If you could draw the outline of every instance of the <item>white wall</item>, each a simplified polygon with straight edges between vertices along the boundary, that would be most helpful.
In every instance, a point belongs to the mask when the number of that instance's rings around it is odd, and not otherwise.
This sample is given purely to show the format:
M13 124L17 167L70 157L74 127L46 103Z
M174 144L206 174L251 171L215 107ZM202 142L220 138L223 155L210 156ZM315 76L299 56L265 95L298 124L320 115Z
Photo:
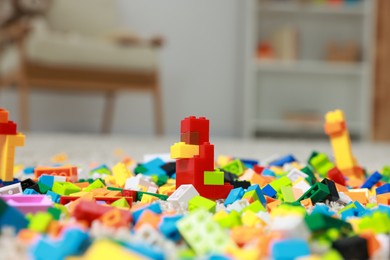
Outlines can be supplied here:
M239 77L238 52L240 41L238 37L238 9L239 1L233 0L145 0L141 1L131 0L118 0L121 8L122 20L125 26L139 31L146 35L160 34L166 37L166 45L161 54L162 81L165 113L165 132L169 134L177 134L179 127L180 120L188 115L204 115L211 120L211 134L226 136L238 135L240 130L241 101L240 92L241 87L237 84ZM98 95L60 94L35 91L32 95L31 107L33 131L89 131L98 132L100 125L100 117L103 107L103 98ZM113 128L113 133L153 133L153 126L151 104L151 99L145 94L122 93L118 99ZM5 90L0 97L0 105L9 108L12 113L12 118L17 119L16 95L15 90Z

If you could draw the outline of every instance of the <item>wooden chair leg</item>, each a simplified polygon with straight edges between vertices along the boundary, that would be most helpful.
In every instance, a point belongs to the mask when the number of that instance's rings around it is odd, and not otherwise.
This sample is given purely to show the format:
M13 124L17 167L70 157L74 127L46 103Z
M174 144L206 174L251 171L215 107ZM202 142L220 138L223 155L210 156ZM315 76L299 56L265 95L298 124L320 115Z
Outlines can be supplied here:
M111 133L113 120L114 113L115 99L115 92L113 91L107 91L105 95L105 101L103 114L103 118L101 132L103 134L107 134Z
M23 131L30 131L30 127L29 108L29 85L26 76L22 75L20 77L18 81L19 93L19 111L20 125L20 129Z
M153 95L154 95L154 113L155 133L158 137L159 136L163 135L163 131L164 127L163 122L163 109L162 98L161 89L157 82Z

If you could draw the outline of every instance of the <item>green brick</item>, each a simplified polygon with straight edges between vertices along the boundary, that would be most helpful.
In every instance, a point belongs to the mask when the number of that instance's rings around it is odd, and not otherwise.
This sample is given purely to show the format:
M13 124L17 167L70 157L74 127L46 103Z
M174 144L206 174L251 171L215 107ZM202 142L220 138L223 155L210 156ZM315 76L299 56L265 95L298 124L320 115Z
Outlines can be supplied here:
M214 171L205 171L204 174L204 184L209 185L224 185L224 172L221 171L217 169Z
M189 211L193 211L199 208L202 208L212 213L215 213L216 209L216 202L214 201L198 195L198 196L193 197L188 203L188 209Z
M108 186L110 187L107 187L107 190L114 191L121 191L122 193L123 189L122 188L112 187Z
M217 215L214 215L214 219L217 223L219 223L221 227L226 228L230 228L241 225L241 218L240 213L236 212L238 211L233 210L228 214L220 216L215 217Z
M291 186L292 184L291 180L286 176L285 176L271 182L270 185L274 190L280 193L281 191L281 187L286 186Z
M315 176L313 172L310 168L311 167L307 166L303 168L300 170L309 176L305 179L310 185L311 185L315 184L317 181Z
M49 225L53 219L53 217L50 213L44 212L38 212L31 218L28 227L29 229L34 231L42 233L46 232L47 229Z
M315 213L305 217L305 221L309 229L313 232L321 231L325 231L329 229L334 228L338 229L341 233L347 234L351 232L352 228L351 224L340 219L335 218L325 215L317 213Z
M101 179L97 179L87 187L82 190L85 191L92 191L92 190L105 187L105 185Z
M282 200L286 202L294 202L295 200L294 194L292 188L293 187L288 186L285 186L281 187L281 193L283 197Z
M317 182L296 201L298 201L305 200L303 199L311 198L313 204L323 201L329 196L330 192L328 186L322 183Z
M54 208L50 208L52 207L48 208L47 212L52 215L53 219L55 220L59 220L61 216L61 212L62 213L60 209Z
M156 183L159 187L167 183L167 182L169 178L169 176L165 175L161 174L163 175L158 176L158 178L156 182Z
M161 194L152 193L140 191L137 191L136 199L137 201L141 201L142 199L143 194L146 194L157 197L158 198L161 200L167 201L165 200L167 200L169 196Z
M120 198L122 199L119 199L110 204L111 206L119 208L130 208L130 206L125 198Z
M48 186L40 182L36 183L38 184L40 192L43 194L46 194L51 188Z
M52 191L58 193L56 194L64 195L68 195L81 191L81 188L73 184L74 183L66 182L62 183L58 182L54 182L52 189Z
M237 159L230 162L224 166L223 165L222 169L234 174L238 176L240 176L244 173L245 169L245 167L241 160Z
M309 163L316 171L318 173L323 177L326 177L329 170L330 170L336 166L329 160L328 156L324 153L320 153L313 157L309 162Z
M242 210L242 212L249 211L251 211L255 213L262 211L266 211L265 207L263 206L259 200L258 200L254 202L249 205Z
M147 168L141 165L139 165L134 169L134 173L137 174L142 173L140 174L147 172L148 170Z

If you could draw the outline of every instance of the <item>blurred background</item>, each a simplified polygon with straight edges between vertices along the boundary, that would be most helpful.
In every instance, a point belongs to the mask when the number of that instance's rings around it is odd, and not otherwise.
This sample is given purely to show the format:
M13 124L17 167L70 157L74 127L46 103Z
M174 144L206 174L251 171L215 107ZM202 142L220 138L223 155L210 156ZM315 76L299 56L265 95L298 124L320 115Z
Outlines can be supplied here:
M390 59L390 26L384 27L390 23L390 1L384 0L180 0L153 1L118 0L0 0L0 106L8 109L20 128L33 132L103 133L137 135L177 135L181 118L190 115L205 116L211 120L211 134L226 137L249 137L275 135L292 136L323 135L323 117L326 112L338 108L344 110L351 133L361 139L390 140L390 102L390 75L387 70Z

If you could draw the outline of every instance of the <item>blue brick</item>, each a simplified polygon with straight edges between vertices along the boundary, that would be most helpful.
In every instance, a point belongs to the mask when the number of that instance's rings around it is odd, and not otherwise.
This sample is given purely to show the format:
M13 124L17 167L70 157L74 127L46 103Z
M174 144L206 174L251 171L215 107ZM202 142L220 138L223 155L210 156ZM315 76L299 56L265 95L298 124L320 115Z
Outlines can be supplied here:
M0 200L0 228L4 227L5 226L10 226L14 228L16 232L18 232L22 229L26 228L28 224L28 222L24 215L17 209L6 204L6 202L1 199Z
M261 175L265 176L269 176L276 177L276 174L271 170L267 168L266 168L262 171Z
M306 241L302 239L285 239L287 240L278 241L274 242L272 246L271 251L272 259L279 260L281 260L296 259L296 258L310 255L310 250L308 245Z
M39 193L33 189L29 188L25 189L25 191L24 189L23 194L30 195L39 194L41 193Z
M162 159L158 158L156 158L146 163L144 163L141 165L147 169L147 171L142 174L147 175L158 175L156 176L162 175L166 175L166 172L160 167L166 164L165 163Z
M271 166L275 166L282 167L284 164L289 163L295 162L297 161L295 157L293 155L289 154L290 155L287 155L271 162L271 163L268 164Z
M390 183L387 183L377 188L376 189L376 193L377 195L386 193L390 192Z
M380 181L383 176L378 172L374 172L373 174L368 177L361 187L362 188L366 188L371 189L374 185Z
M54 176L48 175L41 175L39 178L39 182L46 185L47 186L51 188L53 187L54 181Z
M180 215L176 215L172 216L165 216L163 217L159 226L160 232L166 237L172 240L173 241L178 242L181 238L181 236L177 227L176 222L182 218L184 216Z
M51 197L52 201L56 203L59 203L60 199L61 196L58 194L52 191L48 191L46 194L46 195Z
M273 189L271 185L268 184L262 189L262 193L267 196L274 198L275 198L277 192Z
M249 187L248 187L247 191L255 190L256 193L259 199L263 206L267 205L265 204L267 203L263 193L259 185L258 184L254 184Z
M237 187L239 188L232 189L228 195L224 202L225 207L226 206L230 204L231 204L237 200L241 199L245 193L243 188L241 187Z

